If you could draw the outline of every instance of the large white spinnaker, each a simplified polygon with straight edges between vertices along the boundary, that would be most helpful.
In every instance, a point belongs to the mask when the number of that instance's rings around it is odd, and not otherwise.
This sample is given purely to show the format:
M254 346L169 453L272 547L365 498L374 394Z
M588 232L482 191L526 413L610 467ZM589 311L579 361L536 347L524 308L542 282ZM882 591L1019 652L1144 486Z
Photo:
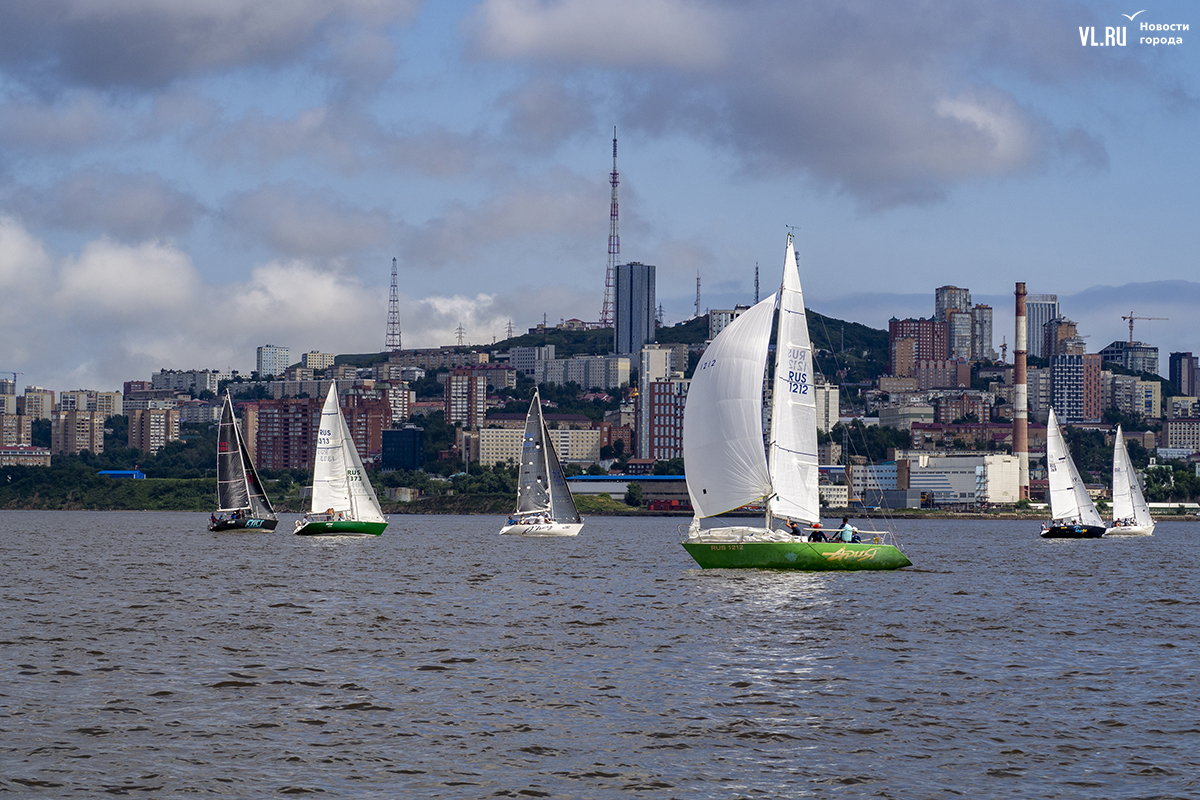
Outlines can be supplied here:
M811 523L820 521L820 513L815 391L813 377L812 351L795 251L789 236L779 303L780 309L772 399L772 417L769 453L769 470L775 494L770 498L769 508L773 516L798 519Z
M1054 520L1079 520L1083 525L1105 527L1087 492L1082 479L1070 457L1053 409L1050 409L1047 427L1047 458L1051 513Z
M772 494L772 486L764 449L762 425L762 388L776 299L774 293L748 310L728 325L709 345L694 372L685 403L683 445L688 490L696 517L708 517L723 513Z

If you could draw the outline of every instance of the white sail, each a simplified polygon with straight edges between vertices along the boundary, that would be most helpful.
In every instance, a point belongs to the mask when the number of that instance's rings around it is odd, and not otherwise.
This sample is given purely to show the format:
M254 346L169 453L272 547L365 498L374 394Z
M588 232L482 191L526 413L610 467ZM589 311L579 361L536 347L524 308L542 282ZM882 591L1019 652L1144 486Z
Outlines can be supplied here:
M817 447L816 406L813 373L812 351L795 251L789 236L783 279L779 297L779 321L772 398L772 418L769 455L769 470L775 493L768 502L772 516L791 518L811 523L820 521L819 478Z
M1067 521L1078 520L1086 526L1104 526L1103 522L1088 494L1081 478L1069 454L1054 413L1051 408L1047 426L1047 463L1049 475L1050 503L1052 519Z
M375 494L363 467L338 402L336 382L332 382L321 414L315 458L311 511L318 514L328 511L346 512L348 519L365 522L384 522Z
M696 368L689 388L684 415L683 447L688 490L696 517L707 517L726 512L771 494L772 486L763 443L762 418L762 386L777 295L771 295L735 319L709 345Z
M1153 525L1153 521L1128 455L1121 427L1118 424L1115 443L1112 486L1113 500L1112 513L1114 522L1121 520L1134 520L1137 526Z

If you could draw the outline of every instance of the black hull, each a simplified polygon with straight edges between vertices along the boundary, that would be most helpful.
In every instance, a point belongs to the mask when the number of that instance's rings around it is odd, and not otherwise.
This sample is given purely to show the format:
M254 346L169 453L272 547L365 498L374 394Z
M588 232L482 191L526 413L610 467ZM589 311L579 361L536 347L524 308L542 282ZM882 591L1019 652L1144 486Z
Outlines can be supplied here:
M232 520L219 520L214 523L210 523L209 530L215 532L234 530L261 531L273 531L278 523L278 519L258 518L251 517Z
M1102 538L1107 529L1102 526L1060 525L1051 527L1042 531L1040 535L1044 538L1081 539Z

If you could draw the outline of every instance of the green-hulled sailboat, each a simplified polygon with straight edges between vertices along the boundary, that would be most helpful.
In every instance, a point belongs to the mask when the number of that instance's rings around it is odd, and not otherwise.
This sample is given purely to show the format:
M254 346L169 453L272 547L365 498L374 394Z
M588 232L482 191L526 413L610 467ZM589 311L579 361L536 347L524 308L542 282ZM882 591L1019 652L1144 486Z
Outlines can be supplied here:
M820 542L775 529L775 520L793 520L811 527L820 521L816 418L811 347L795 251L789 234L781 290L751 308L726 327L711 343L694 372L685 407L683 440L687 484L695 516L682 545L702 568L759 568L805 570L881 570L911 566L911 561L891 542L891 533L867 531L863 542ZM767 511L763 527L745 526L703 528L700 521L765 498ZM764 449L762 418L764 376L772 331L778 310L778 324L770 438Z
M364 469L339 404L335 382L331 382L321 415L315 458L311 510L296 522L296 535L380 535L387 526L371 483Z

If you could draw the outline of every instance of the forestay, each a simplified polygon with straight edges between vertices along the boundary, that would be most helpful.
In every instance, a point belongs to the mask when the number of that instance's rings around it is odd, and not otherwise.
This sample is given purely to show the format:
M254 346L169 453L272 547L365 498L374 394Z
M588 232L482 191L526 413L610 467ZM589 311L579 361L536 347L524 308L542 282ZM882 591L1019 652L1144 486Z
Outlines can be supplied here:
M769 495L773 489L763 444L762 415L762 388L776 299L774 294L757 304L729 324L710 344L695 371L689 388L684 415L683 447L688 489L694 511L698 517L708 517L728 511Z

